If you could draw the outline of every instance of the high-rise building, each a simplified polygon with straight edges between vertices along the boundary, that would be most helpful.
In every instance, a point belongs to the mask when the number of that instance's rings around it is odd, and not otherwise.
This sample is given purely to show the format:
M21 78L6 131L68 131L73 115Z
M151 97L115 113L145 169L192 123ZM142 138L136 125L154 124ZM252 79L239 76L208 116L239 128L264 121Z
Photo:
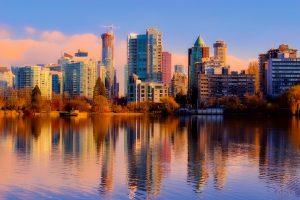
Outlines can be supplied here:
M146 30L146 34L142 34L138 35L133 33L128 35L128 71L129 75L136 74L140 80L145 81L162 82L162 73L163 75L162 66L162 34L157 29L151 28Z
M300 58L290 58L285 56L288 56L283 54L277 58L273 58L269 59L268 63L267 72L267 95L271 97L276 97L282 95L285 91L289 89L293 86L297 84L300 84Z
M77 56L69 63L65 64L64 68L63 77L64 88L64 92L66 92L71 96L84 96L88 98L93 98L93 92L96 81L97 75L97 62L88 58L88 54L86 52L85 56L81 56L77 57ZM82 53L79 55L83 55Z
M128 80L129 82L128 77L129 77L128 74L129 73L128 70L128 65L125 65L124 68L124 92L125 96L127 96L128 84Z
M62 94L63 90L62 74L62 72L58 71L50 71L52 78L52 92L56 94Z
M17 67L13 68L13 71L15 75L15 88L18 89L28 88L33 89L36 85L40 88L41 94L41 96L47 99L51 99L52 97L52 77L50 71L50 69L46 67L36 66L26 66L24 67Z
M52 76L49 68L42 67L40 71L40 85L38 85L40 89L41 92L41 96L46 98L47 99L52 99Z
M119 96L119 84L117 80L117 74L115 69L114 73L114 77L113 90L114 88L113 93L113 97L118 98Z
M104 85L105 85L106 73L106 66L101 63L103 62L98 62L97 69L97 78L99 77Z
M297 58L297 51L298 50L289 48L289 46L285 44L281 44L278 49L271 49L267 52L259 55L259 79L260 91L261 91L263 95L267 95L267 83L268 65L268 61L273 58L278 58L282 57L283 54L284 56L284 58L289 58L293 59Z
M171 67L172 63L171 59L172 57L171 53L167 52L162 52L162 81L165 84L170 84L171 78L172 78L171 75Z
M220 61L221 66L225 66L227 63L227 44L223 41L216 41L213 46L214 48L214 59L218 60L219 61Z
M114 45L114 33L111 31L104 33L101 35L102 41L102 63L105 67L106 65L106 75L105 86L107 90L108 94L108 97L111 98L113 97L114 89Z
M188 92L189 98L193 101L194 105L197 101L198 95L198 75L202 73L204 73L204 69L203 65L205 61L209 60L209 47L205 45L203 39L199 36L194 44L194 46L188 50Z

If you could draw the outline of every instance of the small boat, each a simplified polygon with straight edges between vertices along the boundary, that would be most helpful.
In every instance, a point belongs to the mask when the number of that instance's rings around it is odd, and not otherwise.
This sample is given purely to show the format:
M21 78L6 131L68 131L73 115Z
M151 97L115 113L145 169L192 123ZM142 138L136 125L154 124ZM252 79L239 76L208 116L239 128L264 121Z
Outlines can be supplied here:
M79 115L79 111L77 110L73 110L69 111L62 111L59 113L60 117L75 117Z

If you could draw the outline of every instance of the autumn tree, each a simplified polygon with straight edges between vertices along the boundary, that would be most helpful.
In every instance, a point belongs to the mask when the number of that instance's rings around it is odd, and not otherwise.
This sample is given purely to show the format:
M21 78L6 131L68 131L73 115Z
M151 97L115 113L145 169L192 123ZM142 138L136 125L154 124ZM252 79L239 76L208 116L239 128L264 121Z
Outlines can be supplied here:
M250 62L248 66L247 73L254 76L255 80L255 92L258 93L259 91L259 66L258 61L253 61L251 62Z
M92 111L97 113L101 113L108 112L110 111L109 107L109 103L106 97L105 97L101 95L97 95L96 97L95 95L93 100L92 107Z
M180 106L179 105L174 99L173 97L164 97L161 99L162 107L163 105L162 111L168 113L172 113L177 110Z
M97 96L102 96L106 97L106 90L104 84L102 82L100 77L99 77L96 82L93 93L93 97L95 98Z
M64 110L69 111L74 110L85 111L89 111L91 107L90 104L89 104L87 99L83 97L73 97L75 98L71 98L68 100L67 101L64 106Z
M286 100L290 110L292 114L297 114L295 113L299 112L300 108L300 85L295 85L297 86L294 86L287 91L284 95L286 96Z
M252 111L253 113L253 111L257 112L257 111L259 112L264 111L262 110L266 108L266 104L265 100L261 97L256 95L252 95L246 94L244 99L243 102L244 105L248 111Z
M220 99L220 104L224 106L227 111L234 112L239 112L243 110L243 106L240 100L237 96L225 96Z
M64 104L63 101L63 97L59 94L54 94L52 95L51 106L51 110L56 110L54 111L61 110L62 110Z
M41 92L38 86L36 85L32 91L31 98L31 108L34 113L37 112L39 112L41 108Z
M3 109L5 106L5 100L3 96L0 96L0 109Z
M188 100L187 95L180 93L178 93L175 98L175 101L182 107L186 107L186 106L188 102Z

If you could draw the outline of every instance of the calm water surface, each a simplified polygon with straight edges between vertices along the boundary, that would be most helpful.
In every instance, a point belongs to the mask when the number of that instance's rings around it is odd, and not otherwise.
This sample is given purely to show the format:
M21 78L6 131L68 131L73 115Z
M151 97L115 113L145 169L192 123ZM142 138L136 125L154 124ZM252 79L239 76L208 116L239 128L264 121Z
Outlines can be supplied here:
M102 116L85 119L54 119L46 118L22 119L0 118L0 199L256 199L300 199L300 120L294 118L290 119L240 118L226 118L218 116L202 117L162 118Z

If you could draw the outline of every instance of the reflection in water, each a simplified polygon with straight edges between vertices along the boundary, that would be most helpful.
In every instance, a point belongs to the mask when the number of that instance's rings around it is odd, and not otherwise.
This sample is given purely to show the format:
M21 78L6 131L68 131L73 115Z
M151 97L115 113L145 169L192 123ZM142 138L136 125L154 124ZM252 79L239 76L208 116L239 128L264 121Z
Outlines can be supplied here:
M0 119L0 169L1 173L0 186L0 198L97 198L101 197L110 199L135 198L139 199L150 198L164 198L168 199L195 198L200 197L204 198L227 199L243 198L252 199L285 198L295 199L300 197L300 120L295 118L289 119L239 119L235 118L225 119L221 116L214 116L202 117L198 116L175 118L127 117L104 115L83 119L64 119L36 118L32 119L4 118Z

